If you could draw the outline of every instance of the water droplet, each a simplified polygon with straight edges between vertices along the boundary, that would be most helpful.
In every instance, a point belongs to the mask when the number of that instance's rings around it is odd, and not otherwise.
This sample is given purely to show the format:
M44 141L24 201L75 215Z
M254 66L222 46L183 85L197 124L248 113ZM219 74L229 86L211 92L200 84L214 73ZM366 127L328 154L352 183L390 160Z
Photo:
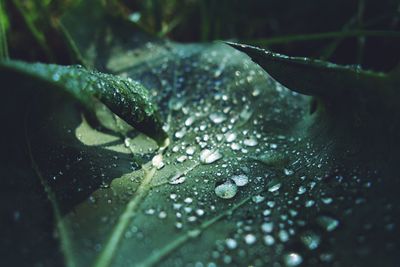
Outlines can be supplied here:
M201 233L201 230L199 229L193 229L195 230L190 230L188 233L189 236L193 238L194 238L198 237Z
M203 216L205 213L203 209L198 209L197 208L196 213L198 216Z
M263 239L264 239L264 243L269 246L273 245L275 242L274 238L272 237L274 236L269 235L265 235Z
M333 201L333 199L329 197L326 197L321 199L324 204L331 204Z
M237 185L229 180L215 187L215 192L218 197L225 199L229 199L234 197L235 196L237 192Z
M309 208L307 207L312 207L315 203L315 201L313 200L307 200L305 204L305 207Z
M234 143L231 144L231 149L235 151L242 149L241 148L240 144Z
M269 216L271 214L271 210L269 209L265 209L263 212L263 216Z
M273 222L264 222L261 226L262 231L266 233L271 233L273 229Z
M182 206L182 204L180 203L173 203L173 207L175 210L179 210Z
M257 196L253 196L252 199L253 202L258 203L262 202L262 201L266 198L260 195L255 195Z
M193 201L193 199L189 197L188 197L184 199L184 202L188 204L192 203Z
M53 80L57 82L58 81L60 80L60 74L58 73L54 73L52 77Z
M179 131L175 132L175 137L178 139L180 139L184 137L186 133L186 131L184 128Z
M182 99L176 98L174 98L170 100L168 104L171 109L177 111L181 109L182 109L182 108L184 104L184 100Z
M187 155L193 155L195 152L196 148L193 146L189 146L186 150Z
M286 169L285 167L284 172L284 174L287 176L289 176L293 174L294 172L294 171L290 169Z
M249 120L253 113L253 111L247 107L239 114L241 115L239 115L242 120L245 121Z
M257 96L261 93L261 90L259 88L255 88L252 92L252 96L256 97Z
M186 179L186 177L181 174L178 174L174 176L169 180L169 184L175 185L183 183Z
M165 211L161 211L160 213L159 211L158 217L161 219L163 219L167 217L167 213Z
M145 212L145 214L149 215L153 215L155 212L155 210L151 208L149 210L148 208Z
M280 240L283 242L285 242L289 240L289 236L288 232L284 230L280 230L278 235Z
M275 201L268 201L267 203L268 207L273 208L275 205Z
M280 189L281 185L281 183L275 183L271 185L268 190L270 192L274 192Z
M298 192L296 192L300 195L305 193L306 191L306 187L302 186L301 185L298 189Z
M213 113L209 115L210 120L214 123L217 124L219 124L223 122L227 119L225 115L222 113Z
M200 152L200 159L201 163L206 164L210 164L222 158L222 154L217 150L213 151L208 149L205 149Z
M291 267L297 266L301 264L303 260L300 254L293 252L286 254L283 256L283 260L286 266Z
M244 145L251 147L256 146L258 143L256 139L254 138L248 138L250 139L245 139L243 142Z
M237 246L237 241L235 239L231 238L227 238L225 241L227 248L232 250L236 248Z
M246 234L244 237L245 243L248 245L253 245L256 241L257 240L255 235L251 234Z
M125 147L129 148L130 146L130 139L129 138L125 138L124 141L124 143Z
M159 155L155 155L152 159L152 165L158 169L158 170L164 167L163 157L162 154L157 154Z
M228 143L233 142L236 138L237 137L236 133L230 132L226 133L225 134L225 138Z
M100 185L100 188L104 188L103 189L111 187L110 186L110 185L103 181Z
M324 216L319 216L317 219L318 224L323 227L326 231L330 232L336 229L339 225L339 221L329 216L328 216L322 215Z
M177 229L182 229L183 225L181 222L177 222L176 221L175 226Z
M191 126L192 125L194 121L194 117L191 116L186 119L184 124L186 125L184 126Z
M229 178L234 181L237 186L241 187L242 186L246 186L244 185L248 184L249 179L248 178L246 175L240 174L242 175L235 175Z
M308 249L312 250L316 249L319 245L321 240L320 236L311 231L307 231L300 236L300 238L302 242Z
M183 155L179 156L177 159L176 157L177 162L181 163L185 161L187 158L187 156L186 155Z

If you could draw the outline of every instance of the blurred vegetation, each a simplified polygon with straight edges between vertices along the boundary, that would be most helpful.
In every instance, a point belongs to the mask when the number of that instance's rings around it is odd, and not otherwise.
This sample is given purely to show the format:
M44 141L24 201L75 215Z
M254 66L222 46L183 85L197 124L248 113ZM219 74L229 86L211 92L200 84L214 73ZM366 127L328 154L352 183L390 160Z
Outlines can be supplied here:
M306 1L286 0L256 0L250 1L228 0L171 0L167 1L155 0L134 1L130 0L102 0L113 15L124 15L145 31L157 36L181 42L202 42L218 40L231 40L265 47L277 52L295 56L304 56L324 59L342 64L358 64L368 69L390 71L400 61L400 1L396 0L369 1L365 0ZM67 64L72 63L57 22L61 14L81 0L10 0L5 2L6 14L1 14L1 21L7 33L9 50L12 58L36 61L54 62Z

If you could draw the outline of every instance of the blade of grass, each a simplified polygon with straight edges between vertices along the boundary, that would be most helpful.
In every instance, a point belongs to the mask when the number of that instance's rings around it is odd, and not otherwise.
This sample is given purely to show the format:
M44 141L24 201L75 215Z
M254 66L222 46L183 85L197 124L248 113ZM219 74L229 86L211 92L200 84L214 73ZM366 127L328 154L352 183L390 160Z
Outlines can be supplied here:
M5 11L4 6L3 0L0 0L0 60L8 60L9 58L8 48L7 41L6 31L5 27L6 15Z
M34 23L32 17L29 13L25 11L19 0L11 0L14 5L16 9L20 14L23 19L23 21L37 43L43 51L48 59L53 62L54 62L54 56L49 46L47 45L46 40L44 33L39 30Z

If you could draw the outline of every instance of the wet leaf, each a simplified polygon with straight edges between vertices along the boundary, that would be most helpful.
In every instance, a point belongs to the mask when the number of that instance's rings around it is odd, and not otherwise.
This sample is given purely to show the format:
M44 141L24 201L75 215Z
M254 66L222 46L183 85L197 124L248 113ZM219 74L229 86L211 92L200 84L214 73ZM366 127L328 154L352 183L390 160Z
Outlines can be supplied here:
M90 110L95 111L96 99L105 104L110 110L114 112L132 126L153 138L161 145L167 137L162 128L162 124L158 114L157 109L151 101L147 90L141 84L130 79L126 79L94 71L88 71L79 66L61 66L49 64L34 63L32 64L16 61L5 61L0 65L4 82L9 79L17 86L23 86L27 79L32 80L36 80L37 86L41 85L63 89L70 94L84 105Z
M397 231L399 208L394 204L398 196L398 180L395 166L398 141L391 131L380 127L392 119L386 118L379 125L371 126L367 118L354 111L361 105L351 108L351 101L345 101L344 110L337 104L334 109L323 100L314 111L312 98L292 91L277 82L247 56L224 44L180 44L152 38L131 28L129 23L105 16L88 1L82 1L94 11L82 8L77 14L87 14L85 23L88 27L75 27L73 11L62 24L81 59L90 66L138 81L151 91L151 95L160 108L161 115L167 123L166 130L172 141L166 150L159 150L141 135L124 135L100 132L81 118L81 109L65 104L54 111L43 127L35 128L36 120L31 119L26 137L31 145L30 154L46 185L47 193L53 201L54 226L65 260L56 255L53 262L44 262L42 257L34 258L44 266L64 261L66 266L184 266L188 265L229 266L267 266L272 265L303 266L361 266L394 265L397 261L396 250L399 246ZM312 83L312 88L301 81L298 91L308 90L312 94L325 91ZM346 84L354 84L353 76L344 70ZM358 116L367 121L362 128L353 123ZM319 76L319 68L305 71ZM50 242L41 244L43 248L55 244ZM293 71L304 71L296 65ZM340 90L329 83L329 89ZM38 230L32 224L27 230ZM383 118L378 112L374 119ZM136 163L129 168L129 161Z

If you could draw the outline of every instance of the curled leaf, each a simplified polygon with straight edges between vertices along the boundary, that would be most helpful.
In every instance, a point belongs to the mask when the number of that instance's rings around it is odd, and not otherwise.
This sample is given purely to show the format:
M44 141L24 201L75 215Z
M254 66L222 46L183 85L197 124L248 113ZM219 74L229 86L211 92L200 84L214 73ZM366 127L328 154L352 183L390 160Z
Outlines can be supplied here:
M343 66L328 62L302 57L291 57L279 54L260 48L248 45L227 42L227 44L242 52L246 53L251 59L263 68L274 78L285 86L292 90L303 94L316 96L333 98L347 94L368 95L373 96L389 93L391 85L387 74L363 70L357 66Z
M162 123L156 107L151 101L150 96L146 88L139 83L130 79L126 79L116 76L102 73L85 69L80 66L62 66L50 64L34 63L27 63L16 61L5 61L0 64L1 76L1 80L14 79L13 81L22 83L26 80L31 79L36 80L38 86L42 86L58 88L65 91L81 102L89 109L93 109L95 102L93 98L98 99L112 111L132 126L155 140L158 144L162 144L166 138L166 134L162 129Z

